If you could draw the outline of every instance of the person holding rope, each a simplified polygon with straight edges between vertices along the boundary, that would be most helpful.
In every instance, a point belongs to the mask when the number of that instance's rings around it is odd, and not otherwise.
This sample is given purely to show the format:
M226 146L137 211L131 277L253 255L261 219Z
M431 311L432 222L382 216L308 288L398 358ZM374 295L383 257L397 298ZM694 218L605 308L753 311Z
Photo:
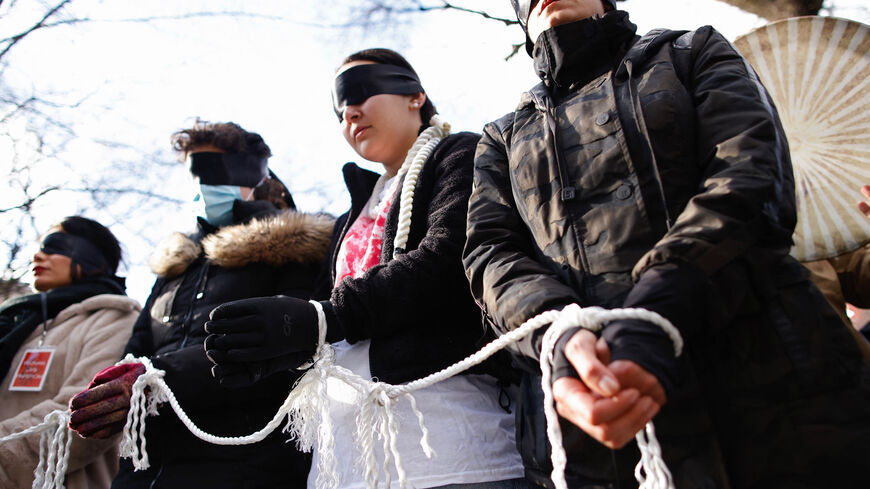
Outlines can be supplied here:
M173 148L189 160L190 171L198 184L198 199L203 205L196 220L198 231L190 235L175 233L153 253L151 265L158 277L126 347L126 353L149 358L153 366L166 372L164 378L193 421L220 436L241 436L261 428L278 408L299 374L287 370L294 365L291 358L272 358L270 369L249 369L244 372L248 384L243 389L231 382L219 382L211 375L212 365L203 349L204 325L211 310L222 303L244 298L281 294L306 299L310 297L330 240L334 220L326 216L296 212L291 194L266 165L272 153L261 136L232 123L197 122L193 127L173 134ZM278 432L253 446L216 446L194 437L166 403L159 410L159 416L150 417L145 434L151 464L147 470L135 470L134 461L122 458L121 469L112 486L117 489L174 487L245 488L300 487L305 484L311 456L300 452ZM141 363L129 363L107 368L96 377L89 389L72 398L70 427L83 436L99 438L122 430L130 409L131 385L146 369Z
M474 150L480 135L469 133L449 134L449 126L441 120L411 65L398 53L385 49L369 49L347 56L334 79L333 106L346 141L363 159L382 164L385 172L380 175L349 163L342 168L351 199L351 209L337 220L324 278L326 300L321 301L328 323L327 340L334 342L335 363L368 380L399 384L422 378L464 358L492 339L469 293L460 258L465 236L467 202L470 194ZM413 392L423 414L433 457L429 460L421 449L414 409L403 399L395 404L398 430L397 449L403 470L374 474L364 470L355 462L377 455L379 468L392 453L389 447L368 445L362 454L353 447L357 427L356 408L368 400L341 381L329 383L327 400L335 449L322 458L316 450L308 487L364 488L382 480L396 488L403 480L411 487L528 488L514 441L514 425L505 386L486 371L509 375L509 367L496 370L485 367ZM290 297L242 300L218 307L212 314L206 346L220 376L241 369L239 365L268 363L270 358L290 352L302 353L301 363L312 356L318 341L318 316L314 305ZM337 460L337 474L329 473L326 458Z
M646 309L662 316L679 329L686 351L677 358L671 336L645 319L613 320L598 335L576 328L563 334L555 344L552 391L561 420L569 488L636 487L632 471L640 455L632 437L654 418L663 457L678 488L869 487L870 477L861 462L870 443L870 372L853 338L789 254L796 219L793 176L786 139L771 100L748 64L720 34L708 26L692 31L655 30L640 38L625 12L616 9L614 0L511 0L542 83L525 93L514 112L486 126L476 156L464 261L473 294L493 327L503 335L540 313L572 305ZM515 359L526 366L517 423L518 441L529 480L550 488L549 444L544 429L540 367L542 330L516 345Z
M139 303L125 295L125 280L115 275L122 255L118 241L111 231L96 221L80 216L70 216L48 230L32 260L33 287L38 293L10 299L0 305L0 377L3 381L0 393L0 439L41 423L46 415L57 410L65 410L69 398L86 387L92 376L107 363L115 361L123 350L126 339L140 309ZM118 469L118 436L97 440L87 440L73 436L65 477L60 478L68 489L108 488ZM40 452L40 434L33 434L0 445L0 488L31 488Z

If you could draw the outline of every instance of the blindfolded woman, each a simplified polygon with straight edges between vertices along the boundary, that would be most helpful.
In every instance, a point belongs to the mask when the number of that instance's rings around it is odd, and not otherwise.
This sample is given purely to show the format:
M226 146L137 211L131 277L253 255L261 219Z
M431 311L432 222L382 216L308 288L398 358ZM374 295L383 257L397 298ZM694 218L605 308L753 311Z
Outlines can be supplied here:
M297 212L289 191L267 167L271 151L261 136L231 122L215 123L200 122L173 135L173 147L188 159L190 172L198 182L199 201L205 205L196 221L198 231L189 235L174 233L155 252L150 263L158 278L124 350L138 357L149 357L153 365L165 372L165 380L191 419L204 429L222 436L240 436L260 429L280 406L288 388L296 380L292 372L246 370L247 388L231 390L211 376L212 365L203 350L204 325L211 310L222 303L244 298L281 294L308 299L328 246L333 220L325 216ZM165 487L254 488L299 487L305 483L311 456L301 453L278 432L255 445L222 446L206 443L190 433L168 405L162 405L159 416L149 418L145 434L150 461L148 470L135 470L129 459L122 460L112 487L119 489L138 489ZM72 399L71 425L80 435L98 438L122 429L130 406L130 387L145 368L140 363L109 367L96 378L93 387Z
M346 57L335 78L333 101L345 140L361 157L384 166L382 175L349 163L342 169L351 199L351 209L338 219L332 241L326 287L329 300L321 301L328 318L329 339L345 338L336 344L336 362L363 377L398 384L424 377L468 356L490 339L469 290L460 261L475 150L479 135L470 133L449 134L449 126L440 119L410 64L398 54L387 49L370 49ZM524 487L523 474L512 431L513 416L498 403L506 398L494 376L478 373L455 377L414 393L425 417L436 456L430 460L421 452L415 418L406 403L397 403L398 420L411 430L399 434L398 447L409 484L415 487ZM216 336L205 345L254 362L290 352L309 355L314 350L317 328L314 306L306 302L277 298L227 304L215 310L207 329ZM362 400L356 393L328 390L340 488L366 487L361 468L351 462L362 456L352 447L356 428L355 409ZM254 347L248 344L253 328L274 340ZM321 475L316 456L307 484L313 488ZM291 336L281 334L282 317L291 317ZM374 450L382 463L384 453ZM394 469L390 480L399 479Z
M90 379L101 367L118 359L140 308L137 302L125 296L124 279L114 276L122 254L117 239L107 228L90 219L75 216L68 217L47 232L32 260L33 286L37 293L11 299L0 305L0 377L4 378L0 393L0 438L41 423L45 415L57 409L66 409L70 397L87 386ZM108 487L117 468L117 438L106 440L85 440L75 437L72 442L70 463L64 484L70 489ZM30 487L34 477L33 472L39 459L39 434L0 445L0 487Z

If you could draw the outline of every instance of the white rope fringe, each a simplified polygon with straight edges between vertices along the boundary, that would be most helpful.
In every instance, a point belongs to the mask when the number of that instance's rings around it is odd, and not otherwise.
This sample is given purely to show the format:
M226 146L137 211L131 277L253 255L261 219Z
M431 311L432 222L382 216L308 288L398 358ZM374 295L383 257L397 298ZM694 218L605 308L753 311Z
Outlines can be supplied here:
M69 460L70 444L72 439L67 427L69 419L69 410L55 410L45 415L43 422L19 432L0 438L0 445L7 442L23 438L35 433L40 433L40 454L38 464L34 471L33 489L63 489Z

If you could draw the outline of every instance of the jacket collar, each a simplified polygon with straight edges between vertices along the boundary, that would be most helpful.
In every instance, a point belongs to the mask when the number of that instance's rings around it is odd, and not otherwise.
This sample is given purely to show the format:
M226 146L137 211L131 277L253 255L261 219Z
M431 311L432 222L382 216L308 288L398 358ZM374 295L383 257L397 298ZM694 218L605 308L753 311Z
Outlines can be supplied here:
M552 90L563 90L589 81L614 68L635 38L636 26L630 22L627 12L615 10L600 17L592 17L554 27L543 32L536 41L533 53L534 65L539 78Z
M190 236L175 232L156 248L150 260L151 269L161 278L171 278L182 274L202 254L210 263L229 268L239 267L254 263L261 263L272 266L282 266L292 263L319 262L324 258L330 241L334 222L333 217L322 214L309 214L286 210L277 214L255 217L244 222L216 229L204 236L197 234ZM201 225L200 232L204 230Z
M351 223L365 206L369 199L377 182L381 175L375 172L364 169L352 162L344 165L342 170L346 186L351 198L351 211L350 219Z

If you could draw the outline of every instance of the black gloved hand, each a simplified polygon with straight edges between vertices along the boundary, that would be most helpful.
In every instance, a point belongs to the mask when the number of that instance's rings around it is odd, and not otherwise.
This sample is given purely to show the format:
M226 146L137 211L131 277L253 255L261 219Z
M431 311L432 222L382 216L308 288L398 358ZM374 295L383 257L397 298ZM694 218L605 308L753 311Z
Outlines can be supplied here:
M291 354L313 355L317 345L318 329L318 320L316 308L307 301L291 297L276 296L271 297L244 299L223 304L214 309L210 315L210 321L205 322L205 329L209 334L205 341L205 347L208 357L217 364L239 364L261 362Z
M211 370L212 376L217 380L221 386L233 389L247 387L277 372L296 369L310 360L312 355L305 353L290 353L281 356L261 361L241 363L221 362L211 359L216 363ZM213 354L217 351L213 350Z

